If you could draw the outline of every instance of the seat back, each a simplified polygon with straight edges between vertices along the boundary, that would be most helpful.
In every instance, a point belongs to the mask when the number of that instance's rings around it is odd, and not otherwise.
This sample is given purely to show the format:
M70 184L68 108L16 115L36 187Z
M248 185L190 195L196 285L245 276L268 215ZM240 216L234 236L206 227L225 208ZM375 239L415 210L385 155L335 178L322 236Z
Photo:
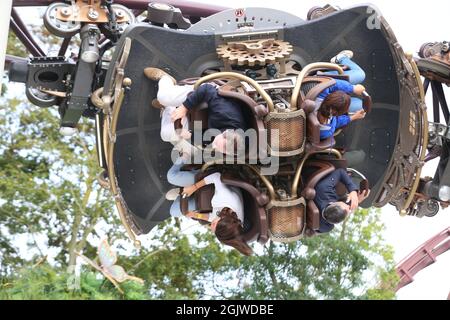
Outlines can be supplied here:
M302 101L300 107L305 110L307 120L306 131L307 143L306 148L308 152L318 151L333 147L335 145L335 141L333 137L323 140L320 139L320 123L317 116L315 101L322 91L336 84L335 80L329 77L317 76L312 76L310 77L305 77L301 86L301 91ZM308 105L308 101L314 104L314 108Z
M306 225L309 229L314 230L318 230L320 227L320 212L314 201L316 194L315 188L317 184L324 178L331 173L336 169L334 165L327 161L314 160L310 160L305 163L305 167L302 173L302 179L304 182L304 187L302 191L302 194L305 198L307 202L306 215Z
M268 241L268 225L265 207L270 201L269 197L266 194L262 193L251 184L230 174L223 174L221 178L222 182L226 185L239 188L242 192L244 204L245 219L244 224L244 241L249 242L258 241L259 243L264 244Z
M301 99L298 100L299 106L301 106L303 102L307 99L314 101L322 91L336 84L335 80L329 77L323 76L309 76L304 78L302 82L300 91Z
M265 130L265 126L263 120L266 115L267 115L268 111L266 107L255 102L253 99L246 95L232 90L231 86L224 86L218 89L218 94L223 97L233 99L241 105L243 113L249 128L253 129L256 133L257 143L250 143L248 146L248 150L246 150L246 159L258 159L258 146L260 145L260 141L264 141Z

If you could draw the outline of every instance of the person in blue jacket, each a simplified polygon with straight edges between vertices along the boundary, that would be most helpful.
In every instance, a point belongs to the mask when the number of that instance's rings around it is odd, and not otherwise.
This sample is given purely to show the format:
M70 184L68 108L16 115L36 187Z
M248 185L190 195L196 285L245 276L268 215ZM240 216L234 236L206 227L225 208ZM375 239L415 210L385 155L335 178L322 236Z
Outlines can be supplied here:
M333 63L345 65L349 68L343 72L349 76L349 81L335 79L336 83L322 91L317 97L315 103L319 121L321 123L320 138L322 140L332 137L337 129L347 126L352 121L362 119L366 116L363 109L362 100L358 97L353 97L350 95L362 96L365 91L365 87L360 84L365 78L365 73L361 67L351 60L353 56L353 52L349 50L344 50L330 60ZM325 74L337 74L337 71L329 71Z

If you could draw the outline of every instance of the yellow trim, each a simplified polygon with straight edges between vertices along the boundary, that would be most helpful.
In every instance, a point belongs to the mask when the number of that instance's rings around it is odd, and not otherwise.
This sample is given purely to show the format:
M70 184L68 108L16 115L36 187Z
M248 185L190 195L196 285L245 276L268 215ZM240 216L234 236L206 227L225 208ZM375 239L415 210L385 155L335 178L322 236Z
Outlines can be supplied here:
M124 95L124 91L123 87L119 92L118 96L114 104L112 117L111 122L111 128L109 132L110 135L107 140L109 145L108 150L108 155L107 159L109 180L112 194L113 194L115 203L119 213L119 216L124 227L131 240L133 241L136 247L140 247L141 244L139 240L137 240L135 235L128 223L125 216L125 209L121 202L121 196L117 187L116 182L116 178L115 174L113 157L115 144L115 139L118 116L123 103Z

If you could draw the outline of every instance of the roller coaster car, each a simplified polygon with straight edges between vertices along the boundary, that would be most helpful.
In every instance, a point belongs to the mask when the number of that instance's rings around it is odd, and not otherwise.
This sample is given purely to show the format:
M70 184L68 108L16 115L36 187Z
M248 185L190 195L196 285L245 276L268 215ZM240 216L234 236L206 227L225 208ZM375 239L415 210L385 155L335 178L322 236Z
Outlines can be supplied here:
M157 83L144 77L143 69L150 66L165 70L181 83L191 82L198 86L206 82L215 81L222 85L219 94L239 100L252 127L257 130L259 139L267 140L267 157L261 157L257 146L249 150L246 163L232 165L204 162L202 176L212 170L221 171L223 183L242 188L245 200L245 217L246 240L264 243L269 238L278 241L292 241L303 237L307 226L313 230L318 229L319 213L313 202L316 183L335 168L351 166L359 180L371 181L371 194L362 205L380 207L390 203L403 213L412 212L427 143L427 121L419 73L411 56L406 56L384 18L380 17L380 27L369 28L367 22L375 10L366 4L329 13L311 21L305 21L289 13L271 9L255 8L223 11L201 20L183 31L146 23L138 23L125 30L118 43L108 71L100 99L104 102L104 113L97 117L100 162L105 169L123 221L131 237L145 233L169 217L169 205L164 194L171 188L166 179L166 174L171 165L170 155L173 146L160 140L160 113L149 105L157 93ZM336 78L346 78L343 69L338 65L318 62L328 60L343 49L353 49L357 63L365 70L367 76L364 85L371 94L364 97L364 108L370 112L364 120L350 124L343 132L327 141L321 141L317 117L314 112L314 100L322 90L332 85ZM211 187L198 191L195 196L200 210L210 210ZM206 120L207 106L200 106L188 115L191 120ZM278 159L280 169L275 173L264 173L266 158ZM338 76L331 76L325 71L338 70ZM273 135L279 129L279 140Z

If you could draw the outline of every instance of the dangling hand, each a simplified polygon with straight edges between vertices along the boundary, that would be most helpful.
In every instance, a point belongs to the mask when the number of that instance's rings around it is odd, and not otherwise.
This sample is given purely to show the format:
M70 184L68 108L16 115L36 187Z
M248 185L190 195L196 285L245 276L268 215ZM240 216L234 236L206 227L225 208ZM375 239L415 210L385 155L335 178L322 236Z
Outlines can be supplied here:
M172 123L179 119L181 119L187 115L188 109L183 105L180 106L174 110L171 116Z
M350 117L352 122L353 121L354 121L362 119L365 117L366 113L364 110L365 109L362 109L358 111Z
M348 200L350 201L350 210L353 211L357 209L359 204L358 195L356 191L352 191L348 196Z
M370 194L370 190L365 191L365 190L361 192L358 192L358 199L359 203L363 202L369 195Z

